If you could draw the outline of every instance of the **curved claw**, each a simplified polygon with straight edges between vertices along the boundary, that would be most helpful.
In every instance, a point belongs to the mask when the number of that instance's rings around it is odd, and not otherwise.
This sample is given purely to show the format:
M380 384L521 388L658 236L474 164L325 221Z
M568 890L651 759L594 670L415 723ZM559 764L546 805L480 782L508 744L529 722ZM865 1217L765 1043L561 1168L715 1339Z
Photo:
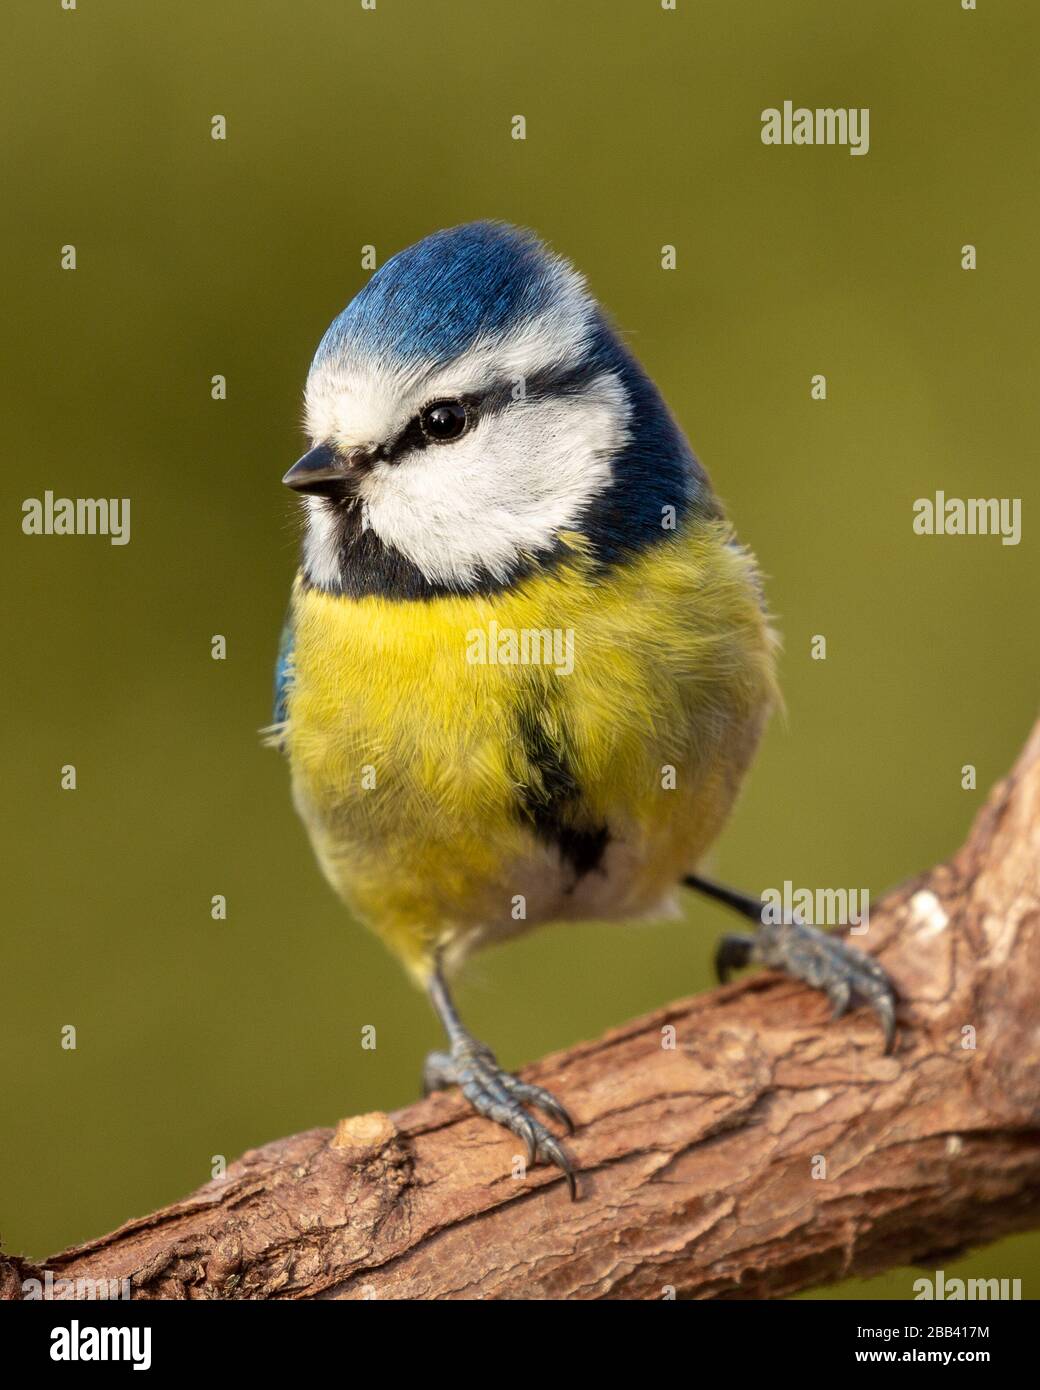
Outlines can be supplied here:
M563 1125L571 1136L575 1133L575 1123L566 1108L548 1091L533 1083L528 1083L510 1075L503 1078L506 1089L516 1098L536 1106Z
M534 1102L547 1113L563 1125L570 1136L574 1136L576 1128L574 1120L564 1106L548 1093L544 1093L542 1098Z
M560 1168L566 1178L572 1202L577 1200L577 1188L575 1172L569 1158L559 1142L547 1132L540 1144L539 1151L541 1157L546 1158Z
M534 1166L537 1161L540 1148L540 1139L537 1122L520 1112L510 1127L524 1141L526 1149L528 1166Z
M848 1012L852 1001L852 987L848 980L841 980L834 983L828 991L828 996L832 1005L832 1015L835 1019L840 1018Z

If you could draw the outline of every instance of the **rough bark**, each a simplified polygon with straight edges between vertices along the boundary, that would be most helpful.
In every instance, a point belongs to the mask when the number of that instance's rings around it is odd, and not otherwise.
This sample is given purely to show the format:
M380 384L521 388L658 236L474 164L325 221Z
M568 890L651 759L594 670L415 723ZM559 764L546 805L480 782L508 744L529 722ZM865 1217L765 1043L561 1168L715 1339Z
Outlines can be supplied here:
M883 1057L877 1021L864 1010L832 1023L824 1000L803 986L766 974L674 1004L525 1069L525 1076L551 1088L573 1112L580 1128L568 1148L580 1165L579 1202L571 1203L558 1171L539 1166L520 1179L510 1174L518 1142L470 1113L456 1093L439 1094L393 1114L363 1115L253 1149L194 1195L45 1262L56 1278L131 1279L134 1298L553 1298L770 1297L901 1264L946 1258L969 1246L1040 1224L1040 724L1013 771L993 792L956 857L884 897L859 943L878 953L903 995L896 1052ZM18 1299L22 1280L42 1272L21 1259L0 1257L0 1294Z

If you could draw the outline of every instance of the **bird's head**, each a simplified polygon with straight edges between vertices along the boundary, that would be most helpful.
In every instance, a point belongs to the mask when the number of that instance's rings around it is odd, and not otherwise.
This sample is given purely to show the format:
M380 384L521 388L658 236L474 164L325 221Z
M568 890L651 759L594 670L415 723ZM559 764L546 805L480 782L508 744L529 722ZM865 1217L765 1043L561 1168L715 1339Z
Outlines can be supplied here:
M596 562L608 564L668 534L667 508L673 522L691 508L715 510L708 483L653 384L619 341L578 273L526 231L483 221L436 233L389 259L329 327L316 352L306 386L306 426L314 446L287 473L284 482L305 496L308 512L303 567L308 583L330 592L418 597L503 587L535 568L550 565L577 533Z

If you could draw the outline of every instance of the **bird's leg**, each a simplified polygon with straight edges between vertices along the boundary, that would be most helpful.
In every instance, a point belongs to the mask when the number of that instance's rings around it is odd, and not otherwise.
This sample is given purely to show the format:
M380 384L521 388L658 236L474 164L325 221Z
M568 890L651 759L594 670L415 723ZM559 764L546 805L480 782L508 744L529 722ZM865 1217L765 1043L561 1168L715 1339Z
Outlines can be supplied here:
M882 1021L886 1053L891 1052L895 1037L896 992L885 970L876 960L826 932L799 920L763 923L763 902L698 876L684 878L685 885L725 904L758 924L756 933L728 933L721 938L715 956L716 975L725 984L731 971L750 963L758 963L784 972L824 992L832 1004L835 1018L844 1014L854 1000L868 1003Z
M477 1113L505 1127L524 1141L530 1165L540 1159L556 1164L566 1176L572 1199L576 1198L576 1180L571 1162L559 1141L525 1106L535 1106L564 1125L569 1133L574 1133L574 1125L566 1109L545 1089L523 1081L501 1068L491 1050L471 1036L459 1019L439 967L435 967L428 986L429 996L448 1037L450 1051L431 1053L426 1060L423 1076L425 1093L457 1084Z

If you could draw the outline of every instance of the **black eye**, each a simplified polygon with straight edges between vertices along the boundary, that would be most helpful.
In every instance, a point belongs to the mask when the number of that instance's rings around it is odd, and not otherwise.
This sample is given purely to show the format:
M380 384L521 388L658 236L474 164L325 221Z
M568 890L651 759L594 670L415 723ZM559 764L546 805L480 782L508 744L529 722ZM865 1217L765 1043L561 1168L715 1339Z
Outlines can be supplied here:
M425 436L433 442L444 443L455 440L465 432L469 422L469 416L465 406L460 401L446 400L433 402L422 409L419 417L420 425Z

